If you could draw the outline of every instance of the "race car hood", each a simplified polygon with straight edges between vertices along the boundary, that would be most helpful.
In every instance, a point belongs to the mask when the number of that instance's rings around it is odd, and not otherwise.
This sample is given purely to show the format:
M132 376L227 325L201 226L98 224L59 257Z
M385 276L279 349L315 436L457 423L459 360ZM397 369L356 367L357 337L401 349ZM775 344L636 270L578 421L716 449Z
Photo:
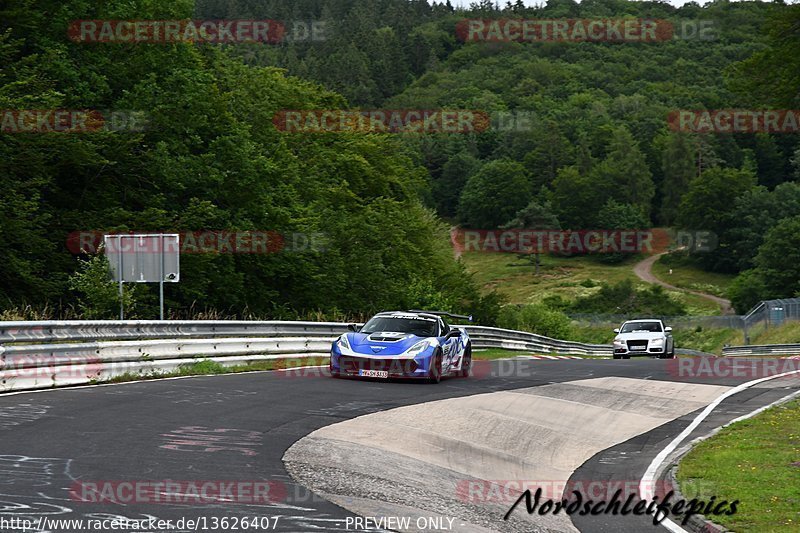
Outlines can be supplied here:
M349 333L348 337L351 347L354 352L375 356L384 355L399 355L424 339L424 338L408 333L392 332L376 332L368 335L360 333Z
M634 332L617 334L616 340L620 341L635 340L648 340L664 338L666 334L663 332L655 332L637 331L639 332Z

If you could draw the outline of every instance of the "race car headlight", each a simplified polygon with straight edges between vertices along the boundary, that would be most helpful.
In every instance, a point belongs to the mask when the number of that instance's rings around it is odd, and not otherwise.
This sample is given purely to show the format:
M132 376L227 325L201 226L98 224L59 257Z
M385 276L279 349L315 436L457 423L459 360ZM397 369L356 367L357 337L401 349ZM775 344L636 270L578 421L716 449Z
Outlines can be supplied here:
M625 347L625 345L624 341L617 339L616 338L613 342L613 345L616 347Z
M651 340L651 345L654 347L659 347L663 346L664 342L664 339L662 338L660 339L655 339Z
M425 340L416 344L407 350L405 353L409 355L416 355L420 353L426 349L430 346L430 341Z
M350 349L350 345L346 334L340 337L337 341L337 345L341 348L347 349L348 350Z

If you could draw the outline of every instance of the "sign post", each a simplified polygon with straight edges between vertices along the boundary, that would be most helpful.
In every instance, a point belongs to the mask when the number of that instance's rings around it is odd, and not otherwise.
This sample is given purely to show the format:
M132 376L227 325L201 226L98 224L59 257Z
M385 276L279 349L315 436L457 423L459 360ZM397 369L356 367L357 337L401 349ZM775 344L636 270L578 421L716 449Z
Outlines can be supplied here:
M144 234L140 235L104 235L105 250L114 280L119 283L120 303L120 320L124 320L124 283L159 283L160 319L164 320L164 283L176 283L180 282L179 253L180 249L179 234Z

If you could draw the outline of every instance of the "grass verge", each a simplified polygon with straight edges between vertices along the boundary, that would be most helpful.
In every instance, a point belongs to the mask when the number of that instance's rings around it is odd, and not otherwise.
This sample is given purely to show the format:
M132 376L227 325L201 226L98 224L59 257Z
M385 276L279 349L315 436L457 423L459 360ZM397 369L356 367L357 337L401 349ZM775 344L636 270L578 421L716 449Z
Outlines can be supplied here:
M684 328L676 329L673 333L676 348L690 349L720 355L725 345L742 345L744 342L744 336L742 330L723 328L702 328L698 327L693 329Z
M682 491L687 498L697 497L705 501L713 495L718 502L740 500L737 513L731 516L717 516L713 519L725 527L738 532L771 532L800 531L800 401L797 400L772 408L754 418L737 423L698 445L680 462L677 475Z
M792 321L784 323L780 326L761 330L759 334L751 337L751 344L793 344L800 343L800 321Z
M710 272L704 270L695 264L690 258L676 254L661 257L653 266L652 271L655 276L661 280L677 287L701 292L721 297L725 297L735 275Z
M213 375L275 370L308 366L327 365L329 359L325 357L313 357L309 358L293 358L256 361L247 364L230 366L225 366L215 361L204 359L196 360L181 366L178 370L170 372L161 372L155 371L143 374L132 372L122 374L101 383L118 383L175 377Z

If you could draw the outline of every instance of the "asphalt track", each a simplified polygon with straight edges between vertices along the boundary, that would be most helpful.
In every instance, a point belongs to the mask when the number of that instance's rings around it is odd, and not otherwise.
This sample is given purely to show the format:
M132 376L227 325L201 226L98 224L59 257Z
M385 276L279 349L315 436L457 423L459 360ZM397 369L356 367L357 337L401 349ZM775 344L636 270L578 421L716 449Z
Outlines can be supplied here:
M289 447L316 430L365 415L440 400L614 376L637 379L645 389L648 381L685 382L666 361L652 359L628 360L525 360L493 362L482 377L444 380L441 384L339 380L321 376L315 371L290 373L272 372L154 381L119 385L0 395L0 521L23 517L37 522L42 517L65 519L122 517L139 520L154 517L165 520L204 519L209 527L213 518L278 517L276 531L309 531L356 531L352 521L354 514L314 494L290 477L282 460ZM162 481L272 481L272 502L217 501L212 503L82 502L69 493L78 483ZM602 479L639 480L653 457L695 417L697 410L595 454L574 471L571 480ZM797 390L798 377L770 381L729 398L693 433L692 438ZM647 517L600 516L573 517L574 526L581 531L659 531ZM752 378L711 376L691 382L733 387ZM484 517L491 526L488 530L505 531L502 515ZM32 528L26 531L69 531L65 529ZM18 532L20 528L4 527L1 532ZM575 427L575 439L581 439L581 427ZM181 533L194 528L170 529ZM524 505L515 512L524 513Z

